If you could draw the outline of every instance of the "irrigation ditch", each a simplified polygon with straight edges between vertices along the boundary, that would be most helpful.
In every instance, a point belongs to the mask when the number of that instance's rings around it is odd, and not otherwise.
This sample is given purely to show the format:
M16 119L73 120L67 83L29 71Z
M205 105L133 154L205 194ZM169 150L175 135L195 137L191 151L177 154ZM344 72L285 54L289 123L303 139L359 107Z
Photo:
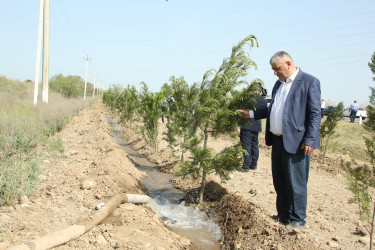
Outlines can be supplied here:
M192 243L200 248L209 250L220 249L221 232L219 227L212 219L208 217L206 213L195 206L186 206L184 199L186 195L183 191L176 189L170 181L172 177L171 174L163 173L158 169L156 164L151 162L144 156L136 152L125 140L122 135L122 130L119 124L114 121L107 114L106 118L112 129L112 134L113 140L119 144L126 153L129 158L136 166L141 171L146 172L147 176L142 183L146 188L151 198L148 205L171 230L189 239Z

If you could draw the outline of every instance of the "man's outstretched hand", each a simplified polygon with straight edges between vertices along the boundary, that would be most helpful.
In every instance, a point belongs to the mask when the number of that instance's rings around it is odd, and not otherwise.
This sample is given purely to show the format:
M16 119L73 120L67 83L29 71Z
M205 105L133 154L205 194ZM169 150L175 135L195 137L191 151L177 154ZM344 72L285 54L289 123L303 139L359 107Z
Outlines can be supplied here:
M240 112L242 116L240 117L243 118L250 118L249 110L245 109L239 109L238 111Z

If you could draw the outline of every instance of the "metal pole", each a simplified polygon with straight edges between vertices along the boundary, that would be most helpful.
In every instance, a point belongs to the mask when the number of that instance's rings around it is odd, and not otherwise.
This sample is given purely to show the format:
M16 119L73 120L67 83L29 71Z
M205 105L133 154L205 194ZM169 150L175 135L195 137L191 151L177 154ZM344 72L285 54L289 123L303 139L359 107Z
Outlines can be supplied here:
M86 67L85 78L84 93L84 101L86 98L86 94L87 80L88 65L88 57L87 55L86 62Z
M92 60L88 58L88 54L86 58L87 59L83 59L86 60L86 68L85 79L84 94L84 100L86 99L86 95L87 83L88 66L88 61L90 60Z
M40 67L41 47L42 40L43 26L43 16L44 4L44 0L40 0L40 8L39 17L38 34L37 47L36 66L35 78L34 91L34 102L33 100L34 105L37 105L38 97L39 76L40 71Z

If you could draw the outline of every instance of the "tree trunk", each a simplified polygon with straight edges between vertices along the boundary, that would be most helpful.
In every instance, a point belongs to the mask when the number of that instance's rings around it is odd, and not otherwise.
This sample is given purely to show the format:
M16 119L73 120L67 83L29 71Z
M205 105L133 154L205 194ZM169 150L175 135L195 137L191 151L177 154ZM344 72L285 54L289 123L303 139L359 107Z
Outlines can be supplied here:
M207 146L208 138L208 125L206 125L204 131L204 148L208 147Z
M180 162L184 162L184 152L182 152L180 160Z
M204 168L202 168L202 177L201 186L199 194L199 203L202 202L203 202L203 196L205 188L206 181L206 177L207 173L204 170ZM208 124L205 125L204 134L204 148L207 148L208 136Z
M374 249L373 248L373 243L372 245L373 239L374 226L375 210L375 203L374 201L374 205L372 217L371 227L370 236L370 250Z
M180 146L181 150L181 155L180 162L184 162L184 148ZM186 142L186 134L183 138L182 143L181 141L180 145L184 145Z
M202 178L201 186L199 194L199 203L203 202L203 198L205 189L206 181L206 172L203 171Z

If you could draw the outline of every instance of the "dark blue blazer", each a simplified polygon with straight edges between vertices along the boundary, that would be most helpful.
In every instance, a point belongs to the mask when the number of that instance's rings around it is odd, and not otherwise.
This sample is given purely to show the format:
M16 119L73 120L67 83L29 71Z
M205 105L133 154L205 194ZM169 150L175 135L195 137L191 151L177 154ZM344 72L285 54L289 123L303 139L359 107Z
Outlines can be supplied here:
M258 133L262 131L261 122L259 119L249 118L247 124L243 126L240 127L242 128L240 129L247 130L254 132L258 132ZM255 97L257 98L253 101L249 102L249 104L255 104L256 109L263 109L267 108L267 102L265 98L259 94Z
M287 152L294 154L302 152L301 147L303 143L316 149L320 147L319 131L321 119L321 96L320 83L318 79L311 75L301 71L301 68L295 79L287 97L283 112L283 121L282 125L283 133L283 140L284 146ZM272 134L270 131L270 114L276 93L281 84L279 79L275 84L272 91L272 101L267 109L258 109L254 111L254 119L260 119L267 118L266 127L266 145L270 146L273 144L272 139Z

